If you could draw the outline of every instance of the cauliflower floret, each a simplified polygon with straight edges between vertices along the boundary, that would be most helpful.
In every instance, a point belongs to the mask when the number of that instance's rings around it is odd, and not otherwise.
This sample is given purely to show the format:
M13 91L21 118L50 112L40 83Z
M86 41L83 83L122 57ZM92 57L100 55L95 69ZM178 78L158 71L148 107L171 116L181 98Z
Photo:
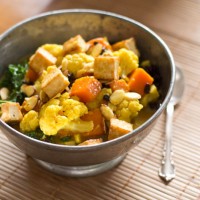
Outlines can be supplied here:
M39 115L40 119L43 115L44 116L45 111L48 106L53 105L57 105L57 107L60 103L60 100L58 99L53 99L49 100L46 104L44 104L40 110Z
M70 98L70 96L68 92L64 92L59 98L61 106L62 105L64 101Z
M140 104L139 100L141 97L138 93L132 92L124 92L126 91L119 89L121 90L116 90L111 94L109 103L108 104L109 108L111 109L118 119L123 120L127 122L131 122L133 118L137 116L139 111L144 107L142 106L144 105Z
M84 121L80 119L75 120L69 121L68 125L67 123L64 129L72 133L72 134L83 133L89 132L93 130L94 126L94 125L93 121Z
M66 99L64 100L63 100L61 104L63 113L65 116L69 118L69 120L75 120L88 113L88 110L84 103L78 101L73 99Z
M39 123L38 112L37 112L33 110L30 111L26 114L24 116L21 122L20 123L20 128L22 131L23 132L28 132L36 130L36 129L39 125Z
M120 60L121 74L119 75L123 78L127 77L134 69L138 68L139 64L138 63L138 57L133 51L125 49L126 48L123 48L118 51L113 52L113 53L114 56L118 56Z
M136 99L134 100L129 100L131 101L124 99L122 102L117 105L113 106L109 104L109 106L112 110L113 109L114 114L116 115L118 119L123 120L130 123L131 122L133 118L137 116L139 112L143 107L139 102L140 101Z
M57 105L48 105L43 111L43 113L41 117L40 118L39 122L40 128L46 136L47 135L56 135L58 131L62 129L68 124L69 120L67 117L63 116L62 116L58 113L61 111L62 107Z
M149 103L154 102L159 98L159 93L156 86L154 84L152 85L151 85L149 93L144 95L141 100L141 103L145 108Z
M92 130L94 126L92 121L84 121L80 119L80 117L88 112L87 107L82 103L78 101L71 99L65 99L65 97L69 98L68 97L67 93L65 93L59 97L61 99L52 99L42 106L42 107L39 114L39 122L40 128L46 136L47 135L56 135L60 130L64 130L69 131L69 132L74 134L78 132L88 132Z
M78 71L82 69L86 66L93 66L94 62L94 58L91 56L84 53L78 53L76 54L69 54L64 57L62 62L62 66L61 70L65 73L65 71L67 71L71 73L76 77Z
M43 48L50 53L55 57L57 58L56 66L57 65L58 67L61 63L63 58L63 45L53 44L46 44L41 47Z

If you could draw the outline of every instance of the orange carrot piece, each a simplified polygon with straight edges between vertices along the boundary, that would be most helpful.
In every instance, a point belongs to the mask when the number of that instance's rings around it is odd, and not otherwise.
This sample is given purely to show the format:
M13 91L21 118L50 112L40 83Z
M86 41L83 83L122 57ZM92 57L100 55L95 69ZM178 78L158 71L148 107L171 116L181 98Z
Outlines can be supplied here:
M109 84L111 89L113 90L111 91L113 91L117 90L122 89L126 92L130 91L129 90L129 86L126 82L125 80L121 79L119 80L114 80Z
M89 76L85 76L78 79L74 82L71 88L70 96L77 96L80 100L81 101L86 103L87 102L93 101L97 96L101 89L101 84L98 80L93 77Z
M145 70L141 68L138 68L133 71L133 72L130 76L128 84L131 92L132 91L133 91L138 93L142 95L144 94L145 87L148 83L150 85L152 84L154 80L153 77L148 74Z
M105 134L105 129L106 131L104 118L99 108L93 110L88 112L88 113L81 117L82 120L89 121L93 121L94 127L92 131L85 133L81 134L86 137L88 136L92 136L101 135Z
M112 48L108 41L107 42L106 38L100 37L96 38L95 38L88 41L87 44L90 46L88 47L93 46L96 44L94 43L99 43L104 47L107 49L112 50Z

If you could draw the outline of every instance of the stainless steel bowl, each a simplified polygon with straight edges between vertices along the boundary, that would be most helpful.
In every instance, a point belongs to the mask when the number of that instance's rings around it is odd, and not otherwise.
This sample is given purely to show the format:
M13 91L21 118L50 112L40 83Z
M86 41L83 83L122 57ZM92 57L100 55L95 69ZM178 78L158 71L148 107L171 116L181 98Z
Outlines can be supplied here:
M59 174L78 177L94 175L110 169L120 163L124 158L129 150L135 146L149 134L156 121L166 106L171 96L174 83L175 71L174 61L171 53L169 49L162 39L151 30L140 23L129 18L119 15L113 13L95 10L81 9L70 9L45 13L28 19L14 26L0 36L0 73L1 75L10 63L17 63L23 57L31 54L41 45L45 43L62 43L67 39L75 35L80 34L87 40L101 36L107 36L110 42L114 42L131 37L135 37L139 49L141 53L142 59L149 59L154 64L160 66L160 71L162 79L161 87L163 96L162 103L160 107L151 118L147 120L144 124L132 132L119 138L93 146L68 146L46 143L29 137L17 131L2 121L0 121L0 126L2 131L12 143L18 147L22 151L33 158L45 168Z

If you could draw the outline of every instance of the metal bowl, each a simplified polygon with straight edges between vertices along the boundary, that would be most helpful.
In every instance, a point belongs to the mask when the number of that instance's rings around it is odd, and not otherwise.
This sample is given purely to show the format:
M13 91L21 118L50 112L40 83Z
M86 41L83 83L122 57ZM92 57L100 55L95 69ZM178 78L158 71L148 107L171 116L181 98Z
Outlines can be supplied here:
M136 21L126 17L113 13L95 10L81 9L70 9L45 13L28 19L14 26L0 36L0 73L1 75L10 63L17 63L23 57L31 54L40 46L45 43L62 43L67 39L80 33L86 40L101 36L107 36L109 41L114 42L133 37L136 39L137 45L141 53L142 59L149 59L152 64L160 66L160 72L162 79L161 89L163 99L159 108L152 117L148 119L145 123L130 133L121 137L98 145L88 146L67 146L48 143L31 138L17 131L2 121L0 121L0 126L2 131L13 144L26 154L30 156L47 169L59 174L78 177L94 175L110 169L120 163L124 158L129 150L135 146L149 134L159 116L165 108L171 96L174 83L175 71L174 61L170 50L160 37L147 27Z

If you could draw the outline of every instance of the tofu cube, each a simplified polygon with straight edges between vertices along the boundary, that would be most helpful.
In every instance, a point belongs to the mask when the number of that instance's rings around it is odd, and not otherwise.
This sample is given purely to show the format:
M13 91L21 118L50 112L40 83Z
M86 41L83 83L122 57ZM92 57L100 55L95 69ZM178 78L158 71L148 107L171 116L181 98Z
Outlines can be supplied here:
M128 133L132 131L133 129L132 124L129 123L122 120L116 119L117 118L113 118L110 120L110 124L109 131L108 140L111 140L115 138L119 137Z
M115 80L119 79L119 58L114 56L99 56L95 58L94 67L94 74L95 78L103 80L109 80L107 81Z
M15 102L5 102L7 103L3 103L1 106L2 115L1 118L4 122L18 122L22 120L23 116L21 111L20 104Z
M79 35L78 35L74 37L73 37L66 41L63 45L63 50L64 54L73 53L78 53L85 52L87 49L87 45L84 39Z
M66 89L69 84L68 78L62 74L61 70L59 69L55 66L51 66L47 68L47 73L44 77L42 81L41 87L44 92L46 93L49 98L51 98L62 92Z
M128 38L130 39L123 40L112 45L113 50L116 51L122 48L127 48L125 49L130 50L132 51L138 56L139 56L139 52L136 46L136 43L134 38Z
M55 65L57 60L57 58L55 57L47 51L45 49L41 48L39 48L34 55L30 58L29 65L32 70L39 74L40 73L44 70L46 70L48 66Z

